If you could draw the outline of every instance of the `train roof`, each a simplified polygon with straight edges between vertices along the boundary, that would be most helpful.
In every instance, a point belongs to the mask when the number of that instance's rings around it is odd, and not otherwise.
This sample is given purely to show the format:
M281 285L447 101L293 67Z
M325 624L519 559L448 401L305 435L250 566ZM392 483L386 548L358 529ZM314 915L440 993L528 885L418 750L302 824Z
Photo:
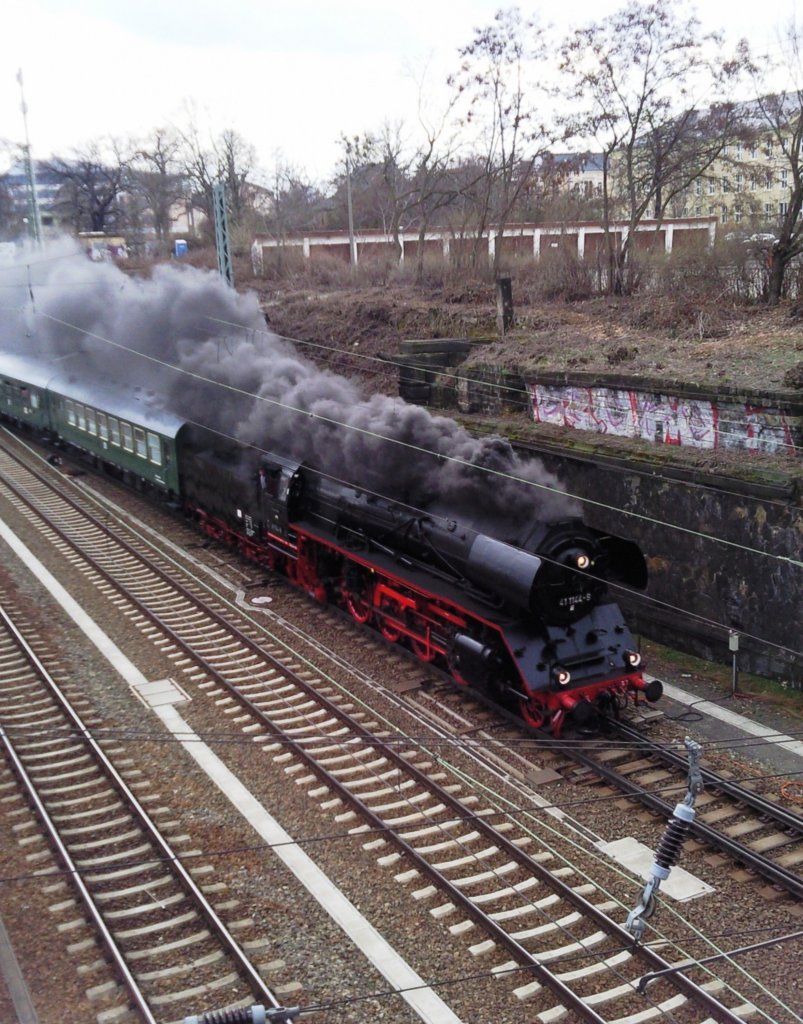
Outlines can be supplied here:
M174 438L185 422L183 418L161 406L162 395L147 388L128 386L108 379L95 381L79 378L63 358L51 356L34 357L0 351L0 374L88 405L166 436Z

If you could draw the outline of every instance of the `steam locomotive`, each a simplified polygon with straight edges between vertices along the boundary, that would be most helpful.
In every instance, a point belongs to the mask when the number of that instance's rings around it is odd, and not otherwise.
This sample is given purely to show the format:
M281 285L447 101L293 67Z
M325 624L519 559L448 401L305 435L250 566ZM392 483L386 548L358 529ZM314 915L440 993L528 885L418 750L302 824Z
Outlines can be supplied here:
M147 492L180 503L206 534L239 550L244 556L283 576L318 602L342 607L359 623L372 625L388 641L406 645L422 660L445 668L459 685L473 687L519 712L531 727L548 727L558 737L566 723L588 724L601 709L615 708L628 699L658 700L662 684L644 679L631 634L608 588L611 583L643 590L647 577L644 558L635 543L591 529L576 518L488 526L479 515L434 504L422 510L337 480L318 467L238 443L151 405L147 400L65 377L49 368L0 353L0 417L65 448Z

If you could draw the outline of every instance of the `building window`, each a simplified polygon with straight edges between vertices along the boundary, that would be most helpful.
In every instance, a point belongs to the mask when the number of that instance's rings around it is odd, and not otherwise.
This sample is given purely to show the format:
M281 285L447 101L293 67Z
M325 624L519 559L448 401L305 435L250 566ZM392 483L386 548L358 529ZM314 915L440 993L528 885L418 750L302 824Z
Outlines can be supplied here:
M773 186L773 176L772 172L767 172L765 176L765 190L772 190Z
M716 215L716 210L714 206L713 205L709 205L708 209L708 213L709 217L712 217Z
M136 454L143 459L147 459L147 451L145 431L140 428L136 427L134 429L134 436L136 444Z
M66 398L65 403L66 415L68 424L74 426L76 425L76 419L75 406L74 401Z
M782 169L780 172L780 185L782 189L786 190L788 187L788 169Z
M114 417L109 416L108 420L110 440L113 445L120 446L121 439L120 434L119 421Z
M715 179L711 178L708 181L708 194L711 195L715 194L716 186Z
M741 208L737 206L734 212L734 220L737 224L741 222L742 218L742 212Z
M736 145L735 152L736 160L742 160L743 156L743 151L742 143L738 142Z
M698 178L695 183L695 195L699 196L702 195L703 190L702 185L702 180Z
M121 423L122 441L122 446L126 451L133 452L134 448L133 441L133 434L131 425L126 422Z
M149 461L157 465L162 465L161 445L160 438L152 432L148 432L147 437Z
M700 217L702 216L702 207L703 206L699 205L695 207L695 216Z
M750 180L750 191L757 191L758 185L757 178L753 175Z
M782 201L779 204L779 216L783 217L787 214L789 206L788 202Z
M772 138L768 138L766 141L766 154L768 158L773 158L773 151L774 147Z
M86 414L87 432L92 435L97 435L97 430L95 414L95 410L88 407L86 409Z
M98 435L100 439L105 441L108 440L108 424L106 414L101 412L97 412Z
M765 203L764 207L765 219L770 220L773 218L773 203Z
M722 224L726 224L728 221L728 207L724 205L721 208L720 220Z
M740 193L743 189L743 175L741 172L737 172L735 180L735 190Z
M726 157L729 155L729 148L730 148L728 144L725 144L722 151L723 156Z
M726 193L730 191L730 181L728 177L723 177L721 180L721 192Z
M751 159L758 159L758 147L754 142L751 146Z

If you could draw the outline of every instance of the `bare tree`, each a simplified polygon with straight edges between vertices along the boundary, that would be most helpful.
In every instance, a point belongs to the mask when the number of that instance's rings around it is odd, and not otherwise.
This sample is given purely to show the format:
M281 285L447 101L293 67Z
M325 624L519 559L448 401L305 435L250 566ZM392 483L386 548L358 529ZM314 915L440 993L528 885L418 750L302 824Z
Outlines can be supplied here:
M701 33L698 19L683 13L683 0L654 0L646 4L633 0L603 23L592 23L573 32L561 46L561 68L567 79L575 111L567 120L572 131L595 142L601 151L603 166L603 217L608 263L608 288L619 294L634 282L628 279L635 229L651 213L660 220L672 197L683 191L716 159L735 129L734 106L726 101L726 92L739 73L740 63L723 59L719 35ZM620 215L626 222L625 230L613 231L613 221ZM705 100L707 114L699 113L699 100Z
M181 147L180 157L181 171L186 180L192 203L205 214L211 223L213 216L213 187L219 183L224 184L231 223L234 228L243 222L246 210L253 204L253 189L251 178L255 164L254 148L234 129L226 129L216 138L205 140L192 116L186 129L179 132Z
M218 180L225 184L229 214L235 225L243 223L247 211L254 206L254 188L251 178L256 162L255 148L233 129L224 129L214 143L214 152L216 157Z
M271 204L262 219L263 226L279 240L285 239L288 235L315 228L323 228L326 211L326 200L319 188L309 179L304 171L286 162L277 153L270 184Z
M757 98L752 102L749 123L755 141L760 139L765 155L777 155L782 181L787 180L788 199L783 200L778 221L777 236L769 251L768 305L777 305L783 293L786 274L791 262L803 252L803 221L800 216L803 205L803 165L800 160L803 143L803 64L801 60L803 32L793 19L787 26L781 42L781 60L764 56L749 64ZM779 71L786 73L787 88L780 92L764 92L764 84L774 74L776 82Z
M504 230L520 196L532 179L537 161L548 149L551 141L545 126L539 122L533 104L537 94L537 85L527 86L527 76L537 63L547 58L545 44L533 21L523 19L518 7L497 12L492 24L475 32L473 40L459 51L462 61L459 71L450 78L450 83L468 104L465 125L478 124L481 130L481 146L478 150L484 173L475 192L477 202L475 260L479 254L483 234L492 227L495 233L494 272L498 271L502 252Z
M55 158L45 163L45 167L61 183L58 204L77 231L86 230L98 232L121 230L125 224L125 212L122 200L128 186L128 173L131 160L130 147L111 137L104 142L94 141L68 158Z
M172 211L175 206L184 196L185 186L180 170L179 156L180 142L175 132L168 128L158 128L137 149L130 170L129 178L131 189L142 201L150 216L155 234L159 241L164 242L170 234L173 222Z
M386 125L373 141L376 174L373 185L377 212L384 229L392 238L400 257L403 250L400 239L401 231L415 228L418 234L416 249L416 276L419 281L423 278L426 233L434 217L454 200L457 192L449 171L455 141L447 133L446 127L453 103L449 103L439 118L431 122L424 114L419 100L419 126L421 130L421 141L414 147L405 146L402 124Z

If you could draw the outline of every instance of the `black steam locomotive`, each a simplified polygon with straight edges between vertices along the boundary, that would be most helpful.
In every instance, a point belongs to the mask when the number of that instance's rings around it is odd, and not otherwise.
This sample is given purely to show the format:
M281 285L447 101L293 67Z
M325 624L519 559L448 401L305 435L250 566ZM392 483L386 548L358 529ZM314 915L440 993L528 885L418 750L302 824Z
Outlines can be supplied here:
M634 543L590 529L577 518L549 522L533 521L506 539L476 528L467 516L442 508L416 509L340 482L307 465L281 457L226 444L205 430L184 426L179 451L183 500L207 534L237 547L244 555L283 575L317 601L342 606L358 622L374 626L388 641L404 643L423 661L445 666L458 684L475 687L505 704L517 706L530 726L548 726L558 736L567 718L579 725L627 697L658 700L662 688L658 680L647 683L640 671L641 660L619 608L608 592L609 582L641 589L647 584L644 557Z

